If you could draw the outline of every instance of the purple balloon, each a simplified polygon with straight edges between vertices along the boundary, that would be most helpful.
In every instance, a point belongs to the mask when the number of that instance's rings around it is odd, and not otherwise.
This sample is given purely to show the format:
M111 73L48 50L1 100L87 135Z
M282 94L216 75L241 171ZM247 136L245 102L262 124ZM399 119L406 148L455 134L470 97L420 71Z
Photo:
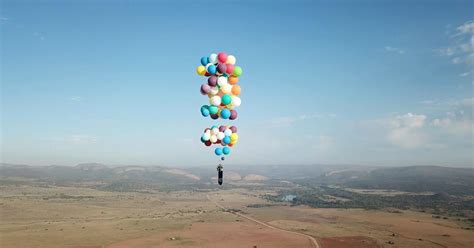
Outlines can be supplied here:
M215 87L217 84L218 80L217 76L213 75L209 77L208 80L208 85L212 87Z
M202 84L200 89L201 93L201 94L206 95L204 94L208 94L212 91L211 90L210 86L206 84Z
M224 132L226 128L225 126L220 126L219 129L220 132Z
M217 68L217 70L218 72L223 74L224 73L226 72L226 65L224 64L219 64Z
M229 118L231 120L235 120L236 119L238 115L236 110L231 110L231 114Z
M232 132L233 133L237 133L237 127L233 126L231 126L230 129Z
M220 117L216 114L212 115L210 115L212 119L216 120L217 119Z

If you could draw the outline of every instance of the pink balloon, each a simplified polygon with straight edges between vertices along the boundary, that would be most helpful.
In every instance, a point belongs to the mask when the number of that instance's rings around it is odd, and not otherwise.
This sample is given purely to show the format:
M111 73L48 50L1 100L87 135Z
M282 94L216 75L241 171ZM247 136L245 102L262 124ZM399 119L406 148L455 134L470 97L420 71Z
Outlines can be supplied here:
M218 61L221 63L225 63L227 59L227 54L223 52L222 52L218 54Z
M226 73L230 75L233 73L234 69L234 65L230 64L227 64L226 69Z

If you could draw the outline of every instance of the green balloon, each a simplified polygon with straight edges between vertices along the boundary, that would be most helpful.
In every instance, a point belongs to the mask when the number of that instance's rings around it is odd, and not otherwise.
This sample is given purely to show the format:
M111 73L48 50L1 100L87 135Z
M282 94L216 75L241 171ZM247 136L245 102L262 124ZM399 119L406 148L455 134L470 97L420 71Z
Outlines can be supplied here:
M223 95L221 100L224 105L226 105L230 104L232 100L230 95L229 94L225 94Z
M241 67L237 66L234 67L233 75L238 77L242 74L242 70Z
M209 111L211 115L217 114L218 112L218 107L213 105L210 105L209 107Z

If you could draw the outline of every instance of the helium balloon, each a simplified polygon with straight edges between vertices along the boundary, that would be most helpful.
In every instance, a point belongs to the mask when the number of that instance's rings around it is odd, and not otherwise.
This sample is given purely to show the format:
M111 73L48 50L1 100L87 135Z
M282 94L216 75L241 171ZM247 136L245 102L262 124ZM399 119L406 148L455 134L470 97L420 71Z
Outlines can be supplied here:
M226 65L224 64L219 64L217 67L217 71L222 74L225 73L226 73Z
M212 53L209 57L209 63L216 64L218 61L217 56L218 58L218 55L213 53L213 55Z
M230 64L227 64L226 67L226 72L229 76L230 75L233 73L234 69L234 65Z
M234 67L233 75L237 77L238 77L242 74L242 70L241 67L237 66Z
M221 97L217 96L214 96L210 98L210 103L215 106L219 106L221 103Z
M222 52L218 54L218 61L221 63L225 63L227 60L227 54L226 54Z
M222 150L223 154L226 155L230 154L230 148L226 147L225 146Z
M232 85L225 83L227 84L222 85L220 91L221 89L222 93L227 94L231 93L232 89Z
M231 114L229 118L231 120L235 120L236 119L238 115L236 110L231 110Z
M217 135L218 140L221 140L225 138L225 134L223 132L219 132Z
M214 105L210 105L209 108L209 113L212 115L214 115L218 113L218 107Z
M235 96L233 96L232 99L232 105L235 107L239 107L241 104L241 99L239 97Z
M232 94L237 95L239 95L241 92L241 87L238 85L234 85L232 88Z
M196 70L198 75L205 75L206 71L206 69L203 65L199 65L201 66L198 66Z
M202 84L200 90L203 95L209 94L211 91L211 87L207 84Z
M209 106L205 105L203 105L200 110L202 115L205 117L209 116L210 114Z
M201 59L201 63L204 67L205 66L209 63L209 58L207 57L202 57Z
M221 125L219 128L220 133L221 132L224 132L226 129L226 127Z
M238 134L236 133L234 133L230 136L232 142L233 141L237 141L238 139Z
M221 118L226 119L228 119L231 115L231 114L230 110L226 109L222 109L220 114Z
M211 134L209 141L210 139L211 143L216 143L217 141L217 137L214 133L212 136ZM231 140L232 142L232 137Z
M229 84L233 85L237 84L239 80L238 81L238 77L234 76L230 76L228 79Z
M211 75L215 74L217 70L215 65L214 65L210 63L206 66L206 68L207 72L211 74ZM235 73L235 68L234 70L234 75Z
M225 136L230 136L232 134L232 130L228 129L227 128L224 132Z
M230 95L228 94L226 94L222 96L222 104L227 105L231 103L232 101L232 99Z
M217 84L217 80L218 80L217 76L213 75L211 75L208 79L208 85L212 87L216 86Z
M231 138L229 136L225 136L222 140L223 144L229 144L231 142Z
M219 129L217 127L213 127L211 130L211 134L216 135L219 133Z
M211 117L214 121L215 120L219 118L220 117L216 114L212 114Z
M233 126L231 126L230 129L232 132L233 133L237 133L237 127Z
M215 149L215 153L217 156L221 156L223 153L223 152L222 148L217 148Z
M236 63L236 59L235 56L231 55L229 55L228 54L226 63L229 64L234 65Z
M206 147L207 146L211 146L212 145L211 140L210 142L209 140L205 142Z
M223 84L228 84L228 80L227 77L221 76L219 77L218 78L217 84L220 86L225 85Z
M218 87L211 87L210 92L209 94L213 96L219 93L219 91Z

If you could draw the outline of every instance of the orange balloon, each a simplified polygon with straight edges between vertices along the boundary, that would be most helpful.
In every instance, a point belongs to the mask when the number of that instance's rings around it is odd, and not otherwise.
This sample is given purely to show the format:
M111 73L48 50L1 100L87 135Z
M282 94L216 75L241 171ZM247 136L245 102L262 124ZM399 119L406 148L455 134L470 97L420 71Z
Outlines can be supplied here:
M228 83L232 85L233 85L237 84L239 80L238 81L238 77L234 76L230 76L228 79Z
M241 87L238 85L234 85L232 88L232 93L235 95L239 95L241 92Z

